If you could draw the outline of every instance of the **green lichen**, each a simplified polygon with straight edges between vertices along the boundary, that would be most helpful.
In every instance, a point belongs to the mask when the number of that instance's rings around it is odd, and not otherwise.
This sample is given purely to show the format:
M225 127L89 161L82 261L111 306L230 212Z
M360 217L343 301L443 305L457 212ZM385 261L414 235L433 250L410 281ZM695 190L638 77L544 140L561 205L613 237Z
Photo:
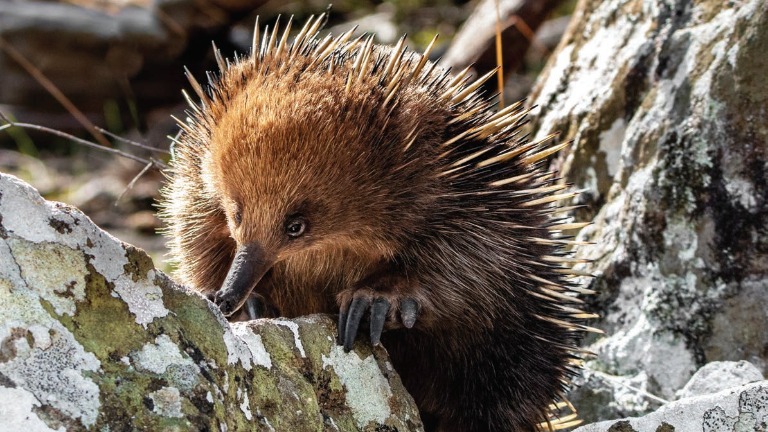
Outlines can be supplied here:
M84 299L84 277L87 273L84 255L79 251L54 243L35 243L17 238L11 238L7 242L24 279L28 285L37 291L42 299L48 302L52 307L56 314L71 315L75 313L76 303Z
M262 413L269 419L272 425L277 430L293 430L304 427L308 431L322 431L322 416L316 400L315 392L311 382L307 380L306 371L309 360L301 355L296 343L294 334L290 328L272 321L259 326L263 343L272 360L273 368L278 371L281 378L274 382L276 389L285 396L276 404L266 409L262 409ZM303 426L298 418L293 416L280 416L279 412L301 411L307 422ZM307 345L302 337L301 342L306 354Z
M224 331L220 323L213 314L209 307L207 300L182 289L165 278L157 279L163 289L163 301L166 308L173 311L173 315L155 321L149 326L160 332L167 334L198 363L202 361L210 361L217 365L227 365L227 348L223 340Z
M338 376L332 369L323 367L322 357L330 352L335 341L329 338L328 333L333 334L335 328L329 325L329 320L311 320L300 326L300 334L309 358L312 363L306 378L312 382L318 403L324 411L347 415L351 412L346 404L345 389ZM363 350L368 349L364 345Z
M206 299L180 286L152 267L152 262L142 251L123 245L107 245L88 220L74 211L67 212L80 227L71 231L57 222L45 228L57 233L51 241L35 243L13 235L1 242L3 255L9 257L8 278L0 279L0 315L14 318L6 332L9 336L0 342L0 359L5 367L24 367L18 357L48 349L46 340L52 340L58 354L67 361L70 353L81 353L79 380L59 381L84 385L84 394L93 396L85 410L66 411L68 406L54 403L58 394L52 393L29 412L54 429L118 431L147 430L289 430L316 431L333 430L333 425L343 430L356 430L346 390L333 368L325 368L321 359L335 347L333 322L326 316L294 321L267 320L250 323L250 330L239 326L233 329ZM418 430L418 417L412 405L406 420L387 418L383 425L367 425L376 430ZM0 385L25 389L24 372L0 375ZM128 258L121 275L101 253L116 253L115 259ZM55 207L39 206L45 221L56 219ZM152 292L151 302L144 302L141 292ZM78 236L59 243L54 240L69 235ZM137 324L138 314L147 318ZM36 361L45 362L45 356L37 356ZM360 352L369 357L372 353L364 349ZM49 381L57 383L54 371ZM385 380L394 376L386 371Z
M140 348L146 341L147 336L142 327L137 324L126 303L112 295L111 285L91 264L87 264L88 273L85 278L86 282L86 300L78 304L77 313L72 317L65 316L59 317L59 321L67 327L86 350L93 353L103 362L121 358L128 355L132 351Z
M154 270L154 265L152 259L142 250L130 245L125 245L126 257L128 261L124 266L125 272L130 275L133 281L136 282L146 277L148 271Z

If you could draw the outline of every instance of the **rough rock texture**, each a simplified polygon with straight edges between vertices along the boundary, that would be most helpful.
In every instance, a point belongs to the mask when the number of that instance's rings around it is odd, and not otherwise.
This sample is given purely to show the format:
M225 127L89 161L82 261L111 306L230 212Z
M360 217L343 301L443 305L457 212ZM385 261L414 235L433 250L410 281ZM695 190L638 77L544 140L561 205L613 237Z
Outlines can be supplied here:
M256 430L281 431L422 430L417 409L395 374L383 349L372 350L361 342L352 353L345 353L334 342L335 326L329 317L314 316L293 320L264 320L230 325L209 301L179 286L153 267L152 262L140 249L121 243L96 227L88 218L72 207L44 201L35 190L14 177L0 174L0 430Z
M654 412L640 418L631 418L600 422L578 428L573 432L716 432L765 431L768 423L768 381L761 382L733 388L713 394L682 399L666 405Z
M704 366L697 371L683 388L675 394L678 399L715 393L719 391L763 380L764 378L761 372L753 365L746 361L733 362L729 361L719 362L710 363Z
M592 306L604 316L596 325L609 335L588 346L598 357L587 366L616 377L610 380L594 377L571 398L587 421L646 413L659 403L641 393L613 383L622 382L670 400L700 365L717 360L750 360L764 373L768 362L768 130L768 88L765 84L765 72L768 68L768 4L763 0L724 2L720 0L582 0L573 17L569 31L554 54L530 102L541 108L535 134L540 137L558 131L575 142L573 151L560 162L565 179L588 190L581 201L588 206L577 218L595 222L578 235L597 244L581 251L596 261L585 269L598 275L593 285L599 293Z

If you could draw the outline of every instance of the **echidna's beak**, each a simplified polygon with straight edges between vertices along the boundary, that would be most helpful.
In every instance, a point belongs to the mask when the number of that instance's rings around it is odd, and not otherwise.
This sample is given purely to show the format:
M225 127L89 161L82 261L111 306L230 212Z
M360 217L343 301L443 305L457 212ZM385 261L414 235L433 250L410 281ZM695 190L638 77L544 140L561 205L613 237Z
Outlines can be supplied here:
M225 316L230 316L240 309L255 286L274 264L274 260L257 242L239 246L231 266L222 287L217 293L214 300Z

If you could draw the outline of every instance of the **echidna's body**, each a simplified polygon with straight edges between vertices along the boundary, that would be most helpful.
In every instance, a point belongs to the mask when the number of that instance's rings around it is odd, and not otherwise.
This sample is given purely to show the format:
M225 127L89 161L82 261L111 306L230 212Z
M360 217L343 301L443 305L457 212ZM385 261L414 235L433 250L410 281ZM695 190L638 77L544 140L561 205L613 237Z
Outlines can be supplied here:
M217 301L227 315L238 309L251 289L285 317L342 310L340 341L349 347L362 311L386 316L386 331L381 338L405 384L427 418L439 431L488 431L529 430L546 421L549 404L560 397L572 371L575 346L586 315L572 307L578 302L565 279L570 272L563 264L563 241L553 239L560 222L552 216L562 188L539 165L544 158L560 148L549 143L528 143L517 136L525 115L516 107L495 114L460 74L456 79L418 54L373 46L370 39L347 43L348 34L321 41L315 37L321 18L310 21L291 45L272 31L252 56L223 66L222 75L206 95L193 83L203 101L182 126L163 206L182 281L208 294L222 289Z

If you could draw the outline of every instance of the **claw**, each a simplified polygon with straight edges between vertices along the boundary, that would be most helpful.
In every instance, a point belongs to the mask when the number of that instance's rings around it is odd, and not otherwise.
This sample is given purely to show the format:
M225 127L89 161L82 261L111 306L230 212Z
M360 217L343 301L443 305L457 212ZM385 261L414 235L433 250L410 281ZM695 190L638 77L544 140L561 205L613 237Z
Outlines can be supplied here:
M245 311L247 315L250 320L258 319L265 316L266 306L263 297L252 293L246 301L244 305Z
M380 339L384 326L388 311L390 307L390 303L383 296L375 299L371 307L370 330L370 338L372 346L380 343Z
M346 324L344 339L344 350L348 352L352 349L360 322L363 316L370 304L370 299L363 297L357 297L352 302L349 309L349 315Z
M419 304L415 300L410 298L405 298L400 303L400 313L402 321L404 326L409 329L413 327L416 321L420 308Z
M344 332L346 328L348 309L348 305L346 306L342 306L340 310L338 321L337 330L337 344L344 344Z

